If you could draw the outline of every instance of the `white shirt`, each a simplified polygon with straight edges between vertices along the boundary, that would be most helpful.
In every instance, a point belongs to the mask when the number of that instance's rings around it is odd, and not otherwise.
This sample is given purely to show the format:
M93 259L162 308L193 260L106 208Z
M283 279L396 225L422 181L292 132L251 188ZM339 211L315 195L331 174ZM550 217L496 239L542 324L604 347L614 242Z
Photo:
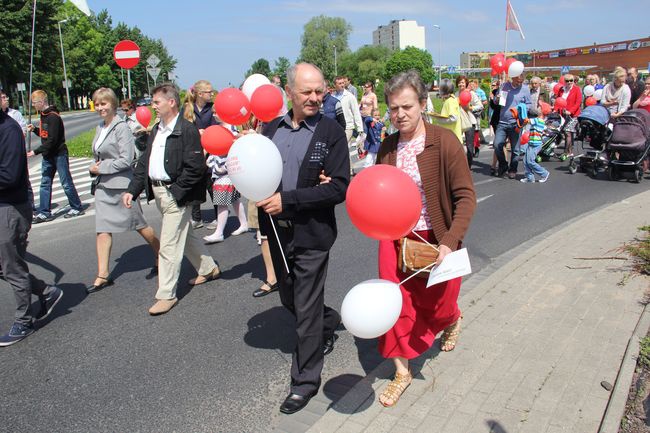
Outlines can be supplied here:
M27 124L24 118L20 112L20 111L10 108L9 107L7 114L17 122L18 122L22 130L24 135L27 133Z
M98 138L94 144L93 148L94 152L103 142L108 134L109 128L108 126L103 126L100 131Z
M173 131L179 116L178 113L168 125L167 125L161 120L158 125L158 131L152 144L152 148L149 161L149 170L148 175L151 180L164 181L170 181L171 179L165 170L164 164L166 141Z

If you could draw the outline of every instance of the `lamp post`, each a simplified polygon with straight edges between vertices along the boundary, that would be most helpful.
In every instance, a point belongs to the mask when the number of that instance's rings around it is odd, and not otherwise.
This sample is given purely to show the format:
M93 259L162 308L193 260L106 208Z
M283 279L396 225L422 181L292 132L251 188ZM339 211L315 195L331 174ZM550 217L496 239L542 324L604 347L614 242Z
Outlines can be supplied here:
M338 76L337 67L337 49L336 45L333 45L334 51L334 67L335 77Z
M438 62L438 88L439 88L441 80L441 53L442 35L441 26L439 25L433 25L433 27L438 29L439 33Z
M58 22L58 28L60 39L60 44L62 57L64 76L64 85L66 92L68 110L72 109L71 108L70 102L69 85L67 77L67 73L65 61L63 42L62 40L61 23L66 23L69 19L65 19Z

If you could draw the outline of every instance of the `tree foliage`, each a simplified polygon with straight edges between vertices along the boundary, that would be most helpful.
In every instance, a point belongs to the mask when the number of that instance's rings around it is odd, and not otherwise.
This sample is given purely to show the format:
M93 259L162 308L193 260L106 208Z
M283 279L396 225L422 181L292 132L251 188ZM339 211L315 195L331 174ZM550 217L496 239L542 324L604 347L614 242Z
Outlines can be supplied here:
M260 74L269 77L271 74L271 70L270 65L268 60L264 58L260 58L253 62L250 69L246 73L246 77L255 74Z
M304 27L304 31L301 39L302 45L299 61L309 62L318 66L323 72L326 78L330 79L334 78L335 73L334 56L334 48L336 46L337 56L345 55L349 50L348 43L348 38L351 32L352 28L350 24L342 18L335 18L321 15L311 19Z
M384 72L384 78L387 80L398 73L414 69L418 71L422 79L426 83L433 82L434 76L432 55L427 51L410 46L403 50L395 51L388 60Z
M63 86L63 68L60 48L58 22L68 20L60 23L68 78L71 83L70 92L74 107L77 97L90 96L98 87L110 87L121 97L122 77L121 71L113 59L113 49L116 43L123 39L133 40L140 47L141 61L131 72L132 92L134 98L148 92L146 69L146 58L151 54L155 54L162 60L158 66L162 71L159 83L175 68L176 61L168 52L161 40L147 37L136 27L130 27L123 23L113 26L112 19L106 10L87 17L69 2L57 0L38 0L37 6L34 54L34 72L33 87L44 89L50 96L51 101L62 106L65 93ZM11 92L19 81L28 83L31 38L32 2L23 0L3 0L3 9L0 16L0 63L0 85Z
M278 75L280 78L283 86L287 83L286 77L286 73L288 69L291 65L291 63L288 58L284 57L280 57L274 62L274 67L272 73L274 75Z
M353 83L358 85L369 81L373 83L384 76L384 71L386 63L392 53L390 49L384 46L365 45L361 47L356 51L347 53L340 58L339 65L339 72L343 75L348 76Z

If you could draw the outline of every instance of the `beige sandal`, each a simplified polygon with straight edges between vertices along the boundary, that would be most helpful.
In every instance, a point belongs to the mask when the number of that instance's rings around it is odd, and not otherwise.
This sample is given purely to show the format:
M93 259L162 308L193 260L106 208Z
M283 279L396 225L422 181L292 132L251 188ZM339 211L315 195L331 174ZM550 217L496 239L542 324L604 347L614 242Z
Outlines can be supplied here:
M398 401L403 393L408 387L411 383L413 378L410 369L408 373L403 375L396 372L394 378L386 387L382 393L379 398L379 402L385 407L391 407L395 405ZM387 399L388 400L393 402L390 404L386 403Z
M461 322L463 317L461 313L461 315L456 322L449 326L443 331L440 342L440 347L442 351L448 352L454 350L459 336L461 327Z

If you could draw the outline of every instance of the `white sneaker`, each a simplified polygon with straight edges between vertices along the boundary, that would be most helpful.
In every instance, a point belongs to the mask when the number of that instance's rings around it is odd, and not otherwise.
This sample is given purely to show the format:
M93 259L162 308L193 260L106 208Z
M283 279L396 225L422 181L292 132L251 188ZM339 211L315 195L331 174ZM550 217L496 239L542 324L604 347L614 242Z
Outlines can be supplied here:
M203 228L202 227L204 226L202 221L192 221L191 224L193 229Z
M246 226L241 226L230 234L233 236L237 236L242 234L248 232L248 227Z
M538 180L539 183L545 183L548 179L550 175L550 172L547 172L546 176Z
M224 241L224 237L222 236L216 236L210 235L212 236L207 236L203 237L203 241L204 240L206 244L210 244L222 242Z
M210 230L213 230L217 228L217 221L216 219L206 224L205 227Z
M525 177L521 179L520 178L520 182L525 183L533 183L536 181L527 178Z

